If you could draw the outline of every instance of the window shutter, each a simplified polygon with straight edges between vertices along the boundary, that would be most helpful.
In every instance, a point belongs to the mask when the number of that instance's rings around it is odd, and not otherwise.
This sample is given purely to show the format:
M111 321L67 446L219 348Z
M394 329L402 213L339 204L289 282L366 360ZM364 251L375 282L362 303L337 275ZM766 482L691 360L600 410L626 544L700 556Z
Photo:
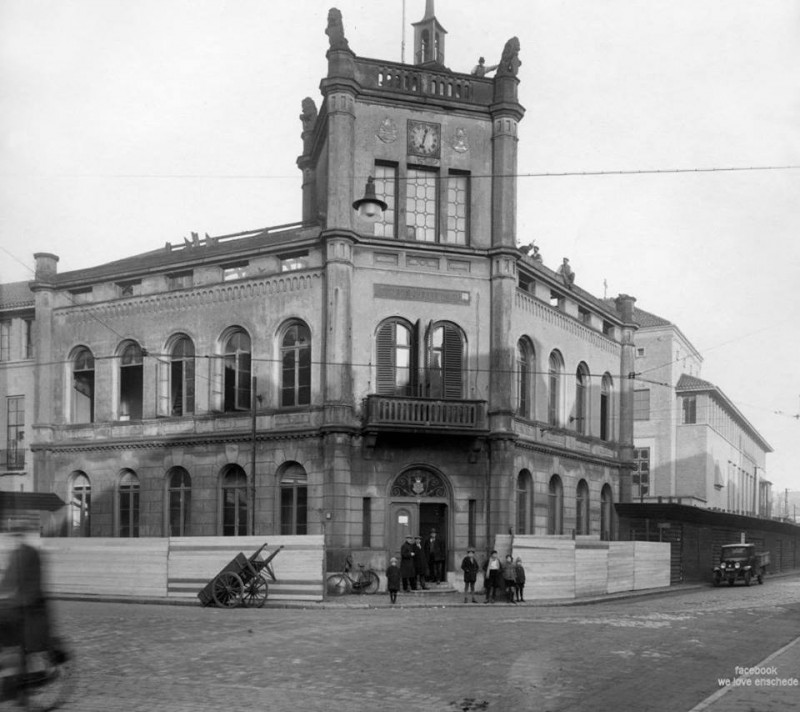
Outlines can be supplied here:
M169 378L171 364L167 361L157 358L155 365L156 371L157 393L156 413L158 417L165 417L170 415L170 401Z
M394 357L394 332L396 327L395 323L391 322L381 326L376 337L376 392L381 395L394 395L395 378Z
M443 383L443 396L447 399L460 399L463 395L463 345L460 333L453 325L447 324L444 328Z
M209 367L210 401L210 409L215 412L223 412L224 408L223 388L224 386L223 378L224 364L224 357L220 355L216 355L208 360Z

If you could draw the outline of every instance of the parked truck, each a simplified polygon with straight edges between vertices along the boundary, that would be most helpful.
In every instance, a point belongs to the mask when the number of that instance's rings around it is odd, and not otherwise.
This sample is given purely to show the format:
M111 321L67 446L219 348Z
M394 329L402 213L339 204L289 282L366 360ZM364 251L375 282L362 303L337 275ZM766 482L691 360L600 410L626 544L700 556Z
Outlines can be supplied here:
M723 581L727 581L728 585L732 586L738 581L742 581L748 587L754 577L761 585L771 558L768 551L757 552L754 544L750 543L726 544L721 547L720 562L714 569L713 582L715 586L719 586Z

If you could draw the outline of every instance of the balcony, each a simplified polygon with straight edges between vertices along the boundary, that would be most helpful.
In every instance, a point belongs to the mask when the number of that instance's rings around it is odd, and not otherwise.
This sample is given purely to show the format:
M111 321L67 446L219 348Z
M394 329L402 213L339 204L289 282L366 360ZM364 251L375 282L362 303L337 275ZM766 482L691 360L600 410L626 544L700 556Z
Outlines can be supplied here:
M25 466L25 450L21 448L14 448L12 449L0 449L0 467L4 467L6 471L24 470Z
M375 395L369 395L365 401L365 420L364 427L367 432L392 432L426 434L439 433L476 436L487 434L486 402L473 400L453 400Z

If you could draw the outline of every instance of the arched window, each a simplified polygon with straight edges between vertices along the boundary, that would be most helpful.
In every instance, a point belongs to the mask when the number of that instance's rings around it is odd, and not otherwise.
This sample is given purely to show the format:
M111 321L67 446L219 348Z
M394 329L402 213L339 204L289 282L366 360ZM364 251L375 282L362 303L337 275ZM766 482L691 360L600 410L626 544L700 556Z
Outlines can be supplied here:
M120 356L119 420L140 420L142 416L143 394L143 355L141 347L136 342L129 342L123 349Z
M82 347L74 355L72 359L72 382L71 423L89 423L94 422L95 381L95 368L93 355L89 349Z
M588 424L589 414L588 398L589 372L588 368L585 363L581 363L576 371L575 394L575 410L574 419L576 432L583 435L587 434L589 430Z
M612 399L613 389L613 381L611 375L607 373L603 376L601 383L600 408L600 438L607 441L613 439L613 423L612 419L613 409L613 403Z
M517 478L517 501L516 534L534 534L533 524L533 486L531 474L528 470L521 470Z
M169 394L169 413L174 416L180 416L194 413L195 405L195 349L192 341L189 337L181 335L175 340L170 349L169 378L168 390Z
M563 487L561 479L558 475L554 475L550 478L548 493L548 534L553 535L559 535L563 534L563 510L564 506L563 497Z
M281 366L282 370L281 385L281 407L287 407L311 404L311 341L309 328L301 322L294 322L285 329L281 343Z
M391 320L383 323L379 328L376 337L376 362L377 366L376 383L376 392L381 395L399 395L406 396L413 395L414 356L415 352L412 328L400 320Z
M613 494L610 485L605 484L601 491L601 514L600 531L601 539L608 541L613 539Z
M590 533L589 508L589 488L587 482L581 478L578 484L576 492L576 534L581 535L586 535Z
M140 487L138 478L135 473L130 470L124 470L119 481L118 494L118 537L139 537L140 500Z
M284 466L280 475L280 526L282 535L307 535L307 475L303 467L296 463L291 463Z
M241 329L236 329L229 334L224 343L223 354L224 373L223 378L223 407L225 412L230 412L250 409L251 405L251 341L249 335Z
M247 477L243 469L237 465L230 465L225 470L221 479L222 525L222 536L243 536L247 534L248 513L247 492Z
M191 479L189 474L183 467L173 467L168 473L168 528L169 536L174 537L187 536L191 534Z
M459 399L463 397L463 387L464 377L463 370L464 344L461 332L455 325L447 323L435 325L429 330L427 354L429 398Z
M82 471L73 474L70 492L70 499L69 536L80 537L89 537L91 533L90 519L91 509L91 485L88 477Z
M548 422L550 425L557 426L561 424L561 384L563 369L563 360L558 351L553 351L549 356L548 379L549 392L548 395Z
M517 344L516 365L516 384L517 406L517 414L525 418L531 418L533 398L532 388L533 380L531 376L533 371L533 349L527 339L520 339Z

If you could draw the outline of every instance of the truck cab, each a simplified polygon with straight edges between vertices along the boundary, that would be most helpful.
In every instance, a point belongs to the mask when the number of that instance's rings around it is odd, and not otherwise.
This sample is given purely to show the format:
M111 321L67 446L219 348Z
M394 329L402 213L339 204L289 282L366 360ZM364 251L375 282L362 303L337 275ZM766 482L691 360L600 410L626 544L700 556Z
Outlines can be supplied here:
M722 545L720 555L720 563L714 568L713 581L715 586L719 586L723 581L727 581L728 585L732 586L738 581L742 581L747 586L751 585L752 578L756 578L759 584L763 584L763 580L769 561L769 552L757 552L755 544L749 543Z

